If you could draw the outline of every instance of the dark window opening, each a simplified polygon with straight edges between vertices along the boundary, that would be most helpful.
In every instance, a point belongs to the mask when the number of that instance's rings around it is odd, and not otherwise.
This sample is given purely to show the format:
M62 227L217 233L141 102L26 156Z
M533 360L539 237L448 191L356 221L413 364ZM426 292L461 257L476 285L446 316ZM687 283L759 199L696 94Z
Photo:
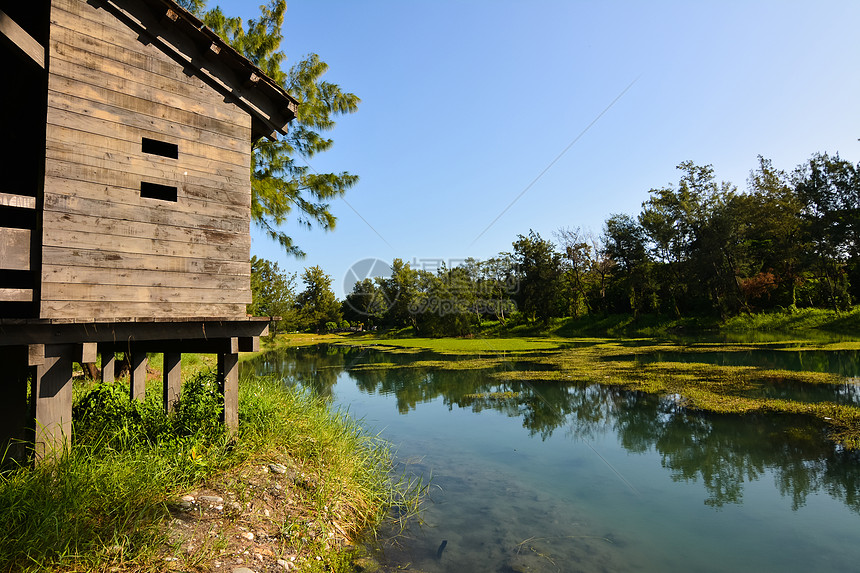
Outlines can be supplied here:
M10 207L0 208L0 227L5 227L21 229L36 229L36 211L33 209L29 209Z
M141 182L140 193L141 197L173 202L177 202L178 192L178 188L174 186L169 186L146 182Z
M142 153L157 155L174 159L178 159L178 145L148 138L142 138Z
M4 269L0 275L0 288L25 289L31 289L33 284L33 274L30 270Z

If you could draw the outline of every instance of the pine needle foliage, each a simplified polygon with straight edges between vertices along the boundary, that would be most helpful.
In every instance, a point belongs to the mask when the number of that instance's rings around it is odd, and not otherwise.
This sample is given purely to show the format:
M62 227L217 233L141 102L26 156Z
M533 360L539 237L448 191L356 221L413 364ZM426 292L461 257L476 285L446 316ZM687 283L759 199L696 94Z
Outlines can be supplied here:
M333 173L317 173L308 162L317 154L331 149L335 141L321 133L334 129L336 117L357 111L360 100L355 94L344 91L337 85L322 79L330 67L315 53L309 53L285 72L286 55L281 48L283 36L281 31L286 10L286 0L273 0L262 6L260 16L245 22L239 17L225 15L219 6L205 12L205 0L183 0L180 4L199 16L204 23L288 92L298 101L298 108L288 134L276 141L262 139L255 144L252 157L251 175L252 187L252 218L259 227L289 253L300 258L306 255L281 228L293 216L296 223L307 228L319 227L327 231L335 228L336 218L331 211L331 201L341 196L358 182L358 176L347 172Z

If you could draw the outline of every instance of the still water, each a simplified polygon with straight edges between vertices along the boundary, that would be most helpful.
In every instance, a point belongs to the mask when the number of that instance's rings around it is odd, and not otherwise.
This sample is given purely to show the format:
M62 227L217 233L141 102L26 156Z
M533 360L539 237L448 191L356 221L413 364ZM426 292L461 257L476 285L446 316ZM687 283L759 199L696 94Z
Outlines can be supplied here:
M860 353L856 350L838 350L834 351L814 350L749 350L729 352L719 351L690 353L676 352L656 352L636 358L641 362L667 361L672 362L697 362L727 366L753 366L766 369L780 369L797 371L827 372L849 377L860 377Z
M860 455L828 445L820 428L804 420L769 416L720 416L691 413L677 407L674 401L599 385L519 383L489 376L492 370L443 371L401 367L427 356L383 354L365 349L312 347L272 352L242 366L260 373L281 375L287 383L304 385L324 394L395 445L401 470L423 476L431 485L422 516L425 522L384 553L393 570L472 572L639 571L860 571ZM362 369L362 364L389 362L387 369Z

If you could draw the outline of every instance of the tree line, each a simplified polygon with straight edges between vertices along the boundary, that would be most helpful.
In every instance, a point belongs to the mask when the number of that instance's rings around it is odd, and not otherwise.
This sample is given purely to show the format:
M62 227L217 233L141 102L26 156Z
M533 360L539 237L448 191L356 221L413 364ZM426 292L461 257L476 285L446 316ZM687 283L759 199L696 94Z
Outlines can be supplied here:
M638 215L611 214L599 235L576 227L556 230L551 241L532 230L513 241L511 250L485 260L467 259L460 265L431 272L395 258L388 277L367 278L356 283L342 303L331 292L331 278L318 267L309 267L302 275L305 291L294 295L295 275L287 279L289 294L277 313L262 310L261 288L285 282L284 273L272 280L272 263L256 258L252 268L253 314L286 316L289 328L318 330L350 326L396 328L410 326L420 334L461 336L473 333L487 320L504 323L511 319L548 323L552 318L612 314L726 317L780 308L817 307L844 310L860 297L860 165L819 152L789 173L775 168L770 160L759 157L758 165L750 174L745 192L730 183L716 181L712 165L700 166L688 160L677 166L681 174L677 184L650 190Z

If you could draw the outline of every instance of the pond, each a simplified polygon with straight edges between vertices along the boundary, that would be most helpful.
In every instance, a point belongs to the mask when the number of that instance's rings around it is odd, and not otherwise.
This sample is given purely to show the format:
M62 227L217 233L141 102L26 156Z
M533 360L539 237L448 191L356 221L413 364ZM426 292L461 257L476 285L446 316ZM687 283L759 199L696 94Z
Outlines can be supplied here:
M860 455L834 446L814 421L786 416L720 416L685 411L674 400L597 384L516 382L490 375L498 366L460 371L408 366L421 359L441 360L437 355L383 353L368 349L324 346L274 351L243 364L244 369L283 376L287 383L305 385L330 398L395 445L401 470L423 476L431 484L422 515L424 523L384 549L389 570L497 572L546 571L855 571L860 563Z

